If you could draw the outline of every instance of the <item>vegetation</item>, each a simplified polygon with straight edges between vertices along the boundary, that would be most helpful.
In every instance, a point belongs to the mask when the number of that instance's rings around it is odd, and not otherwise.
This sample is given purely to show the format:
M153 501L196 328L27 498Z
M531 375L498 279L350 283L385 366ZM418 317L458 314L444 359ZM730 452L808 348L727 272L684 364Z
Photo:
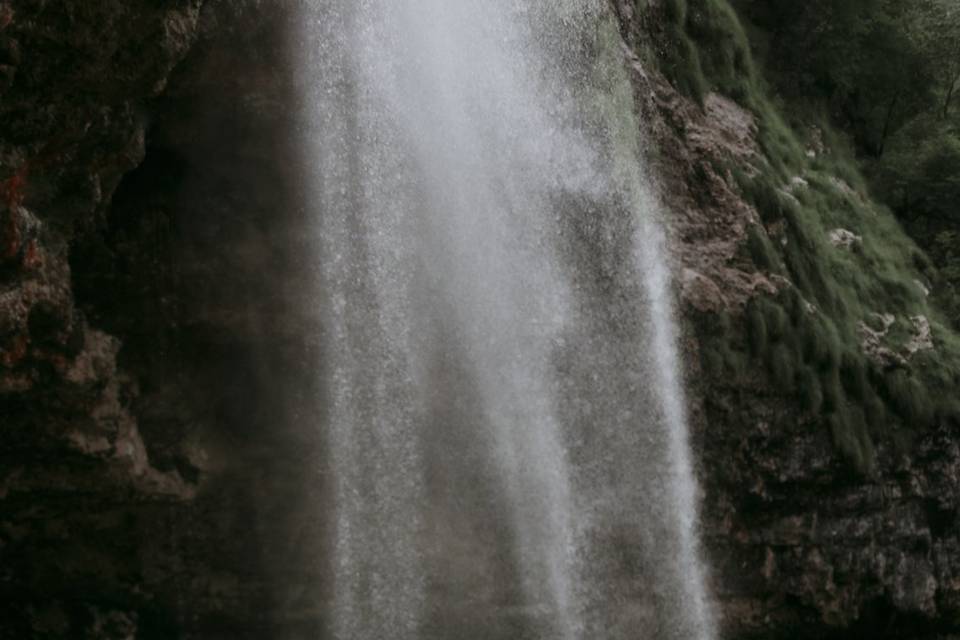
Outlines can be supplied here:
M762 363L778 390L795 396L804 411L827 428L838 450L861 472L870 473L876 465L878 442L899 446L936 421L960 419L960 403L954 398L960 385L960 297L960 106L960 9L953 0L731 0L665 0L659 5L665 27L657 61L679 90L699 101L711 90L727 94L756 114L764 160L755 166L731 168L730 175L760 215L762 224L748 228L745 255L761 270L786 277L793 285L773 297L756 298L747 308L745 323L732 323L728 317L704 323L706 370L717 376L745 376ZM916 332L912 317L930 319L936 350L885 363L864 353L865 327L876 333L882 347L901 354ZM851 241L844 247L830 242L831 231L849 230ZM885 313L895 317L890 327L877 319Z
M953 0L810 0L800 3L789 0L739 0L738 6L757 28L758 51L771 62L766 67L778 92L791 104L800 105L808 112L818 109L827 123L850 134L858 166L866 175L874 195L890 206L910 234L932 259L919 265L953 324L960 329L960 108L957 94L960 87L960 6Z

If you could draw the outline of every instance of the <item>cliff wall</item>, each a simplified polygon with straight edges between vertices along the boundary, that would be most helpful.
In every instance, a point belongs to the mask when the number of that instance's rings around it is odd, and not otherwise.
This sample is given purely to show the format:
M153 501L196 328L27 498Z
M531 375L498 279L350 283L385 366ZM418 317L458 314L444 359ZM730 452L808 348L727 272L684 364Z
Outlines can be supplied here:
M292 4L277 1L16 0L0 4L0 537L0 638L295 638L320 633L326 570L322 563L324 481L321 436L301 426L319 420L317 329L301 298L314 287L300 194L296 78L291 60ZM923 256L843 160L847 152L827 129L786 125L769 97L736 14L724 1L625 3L615 3L648 148L672 227L703 491L704 535L728 638L950 638L960 621L958 341L928 297Z

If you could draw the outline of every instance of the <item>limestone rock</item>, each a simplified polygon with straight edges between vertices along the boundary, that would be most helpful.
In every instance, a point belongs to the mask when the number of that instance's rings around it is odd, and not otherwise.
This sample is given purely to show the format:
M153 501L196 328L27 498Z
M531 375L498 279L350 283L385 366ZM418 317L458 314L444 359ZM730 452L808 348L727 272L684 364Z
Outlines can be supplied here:
M830 231L828 235L830 243L835 247L848 250L852 250L862 245L863 239L862 237L846 229L838 228Z

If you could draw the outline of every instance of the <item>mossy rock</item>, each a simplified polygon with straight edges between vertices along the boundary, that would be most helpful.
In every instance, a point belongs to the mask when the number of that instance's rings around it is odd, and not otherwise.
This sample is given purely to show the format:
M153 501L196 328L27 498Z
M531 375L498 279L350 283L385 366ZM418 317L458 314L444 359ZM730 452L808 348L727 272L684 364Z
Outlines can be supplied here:
M752 301L748 306L746 310L747 329L751 354L755 357L762 357L766 352L769 340L765 316L760 304Z
M778 273L782 271L781 262L778 254L765 230L758 225L750 225L747 230L747 242L746 244L749 255L754 264L761 270Z
M808 314L803 315L798 327L805 361L823 370L833 370L839 368L843 350L843 346L837 330L831 321L820 314Z
M788 393L793 393L796 388L796 372L797 360L796 356L786 344L777 344L770 351L768 364L774 382L778 388Z
M757 210L762 224L748 224L742 257L749 257L759 270L786 276L794 286L784 286L776 296L755 298L745 309L742 324L705 327L704 366L717 376L749 376L758 364L784 394L794 396L805 412L828 419L836 446L858 469L867 470L877 463L874 443L905 447L915 431L938 421L960 421L960 336L947 329L953 321L936 310L937 296L926 297L914 280L934 281L932 263L908 238L890 212L871 202L855 156L831 127L826 114L812 122L802 114L792 113L792 126L767 94L762 77L756 72L742 26L729 0L665 0L647 5L663 7L666 41L660 56L662 68L679 90L701 101L706 91L719 90L753 111L758 126L756 138L762 154L746 168L728 167L743 197ZM901 321L884 339L894 348L912 339L913 327L903 319L923 315L932 321L937 349L911 359L912 371L879 369L864 357L858 325L877 313L894 313ZM810 159L796 129L814 123L823 131L829 151ZM828 231L838 228L850 229L864 239L855 252L830 245ZM785 232L773 242L767 230L783 224ZM787 188L797 176L807 181L802 189ZM837 182L839 177L855 191Z
M926 389L916 377L901 368L887 372L884 376L882 392L885 400L894 412L899 415L907 426L911 428L918 428L927 426L932 420L932 406Z
M823 391L819 377L814 370L808 367L804 367L799 373L797 377L797 389L800 402L804 411L813 414L819 414L822 409L824 401Z
M863 474L870 474L876 469L876 450L869 433L863 413L859 408L850 408L842 411L835 412L828 415L827 419L834 445L841 453L855 468L859 472Z
M841 358L840 377L845 391L852 399L858 402L864 402L871 394L871 387L868 375L868 369L864 357L849 351L845 351Z
M769 338L772 341L782 341L787 337L792 328L788 314L782 306L775 301L764 298L759 303L766 325Z
M845 394L840 379L839 370L835 368L822 372L820 379L824 402L824 410L828 412L837 412L842 410L846 402Z

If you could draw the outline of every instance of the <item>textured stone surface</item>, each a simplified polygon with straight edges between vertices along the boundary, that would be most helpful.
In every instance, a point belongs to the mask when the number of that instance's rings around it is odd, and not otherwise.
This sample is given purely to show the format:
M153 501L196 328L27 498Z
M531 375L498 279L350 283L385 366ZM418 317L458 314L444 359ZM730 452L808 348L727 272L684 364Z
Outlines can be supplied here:
M0 3L0 556L0 638L317 638L324 595L323 468L315 468L318 448L314 379L319 347L302 299L313 287L299 199L295 82L287 52L288 16L280 1L20 0ZM954 637L960 617L960 449L954 424L925 433L907 454L883 450L875 477L855 475L836 453L828 427L795 406L759 371L706 386L699 371L698 328L727 312L738 322L749 299L789 285L744 258L747 229L759 219L723 168L732 159L745 168L761 160L752 115L727 98L710 94L702 107L679 95L636 56L628 56L663 198L671 212L682 298L704 504L704 531L728 639L858 638L915 640ZM633 3L617 2L625 38L635 44L657 27L641 23ZM930 327L923 318L898 319L914 329L916 351L927 348ZM876 358L909 358L884 347L881 335Z
M698 337L724 313L733 327L746 325L745 304L758 293L772 293L789 284L783 278L758 271L744 251L747 227L760 221L755 210L740 196L734 177L725 170L731 159L749 173L751 164L763 161L754 143L750 116L725 99L710 94L701 106L678 94L668 82L632 58L638 106L649 129L662 196L670 211L687 332L688 378L697 405L695 431L704 498L703 527L708 555L713 561L713 583L723 611L725 638L888 638L901 640L951 638L960 631L957 516L960 505L960 451L956 442L960 425L946 423L923 435L906 451L882 449L877 473L867 478L854 472L834 447L829 426L821 419L804 413L794 397L783 393L762 369L720 380L701 374ZM888 319L864 330L864 349L875 358L902 367L915 352L932 347L925 317L891 319L910 328L913 337L902 351L883 346ZM640 43L656 26L641 24L627 7L619 6L627 42Z
M308 634L319 616L304 614L321 588L310 545L323 537L313 524L315 498L301 484L313 462L311 431L292 433L290 406L310 425L311 371L317 360L297 311L309 272L298 263L299 209L295 204L295 103L285 41L287 14L282 3L236 2L68 0L54 2L24 0L0 6L0 461L0 638L273 638Z

